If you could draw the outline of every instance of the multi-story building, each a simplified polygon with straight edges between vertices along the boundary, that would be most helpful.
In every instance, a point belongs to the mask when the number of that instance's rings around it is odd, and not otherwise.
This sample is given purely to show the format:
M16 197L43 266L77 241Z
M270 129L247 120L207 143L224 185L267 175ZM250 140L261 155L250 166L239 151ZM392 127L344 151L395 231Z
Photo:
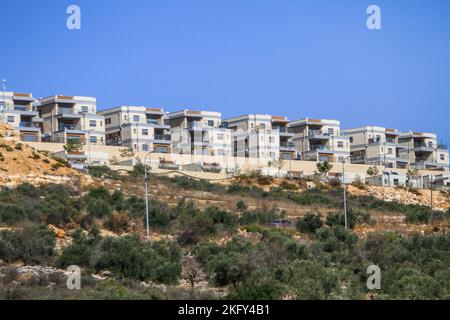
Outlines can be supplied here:
M39 113L36 109L35 104L35 100L31 93L3 92L0 98L0 119L4 122L8 124L17 131L23 141L37 142L41 141L43 119L39 117Z
M170 113L165 117L166 121L171 127L171 134L173 146L173 153L178 154L206 155L213 156L231 156L231 131L225 128L221 124L221 112L182 110L176 112Z
M298 152L301 160L310 161L348 162L348 159L350 155L350 147L349 138L341 134L340 123L338 120L319 119L307 118L290 122L288 125L288 131L294 134L293 141Z
M289 122L286 117L256 114L250 114L231 118L224 121L224 125L233 131L233 155L238 157L259 158L274 160L283 159L294 159L296 154L295 150L295 146L291 144L291 139L294 135L288 132L287 125Z
M407 157L411 166L420 169L444 169L448 170L449 166L449 153L447 147L437 143L437 135L432 133L412 132L406 132L400 134L398 138L398 142L405 147L403 153L403 155Z
M375 126L367 126L358 128L344 130L344 134L349 137L351 158L352 163L360 164L383 165L388 168L406 168L409 161L405 153L405 146L398 142L399 133L397 129L392 129Z
M44 134L42 140L48 142L52 142L67 143L68 140L77 140L84 144L99 144L103 145L105 142L105 130L104 117L97 114L96 105L96 99L91 97L73 96L56 95L45 98L39 100L38 109L43 120L43 126Z
M115 108L104 110L99 113L105 117L106 133L106 143L109 145L117 145L127 147L134 151L138 151L161 153L172 153L172 147L170 126L163 121L166 114L162 108L148 108L141 106L121 106Z

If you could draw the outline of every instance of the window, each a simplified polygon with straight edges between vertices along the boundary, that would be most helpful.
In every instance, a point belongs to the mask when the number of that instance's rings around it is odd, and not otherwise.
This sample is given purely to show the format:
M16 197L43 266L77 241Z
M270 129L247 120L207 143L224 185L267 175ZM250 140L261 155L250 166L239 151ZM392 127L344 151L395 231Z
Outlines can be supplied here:
M89 123L90 127L96 127L97 123L95 120L90 120Z
M214 121L212 120L208 120L208 125L209 127L213 127L214 125Z
M91 136L90 138L90 142L93 143L97 143L97 136Z
M218 134L217 137L218 140L223 140L224 136L224 134Z
M429 140L428 145L429 148L433 148L433 143L434 142L430 141Z
M334 134L334 129L332 128L328 128L328 135L333 136Z
M342 141L338 141L338 148L343 148L344 146L344 142Z
M149 132L148 133L148 129L142 129L142 135L144 136L148 136Z
M339 158L338 156L338 162L344 162L344 157L340 156Z
M445 154L440 154L440 160L443 161L445 160Z
M87 106L83 106L81 107L82 113L88 113L89 111L89 107Z
M105 125L110 125L111 123L111 118L106 118L105 121Z
M398 186L399 184L399 179L394 179L393 181L395 186Z
M393 148L388 148L388 154L393 154Z
M8 116L7 118L7 122L12 123L10 122L15 122L15 117L13 116Z
M349 137L349 142L352 143L353 143L353 137Z
M149 150L149 145L147 144L143 144L142 146L142 150L148 152Z
M159 147L156 147L156 153L168 153L168 147L161 146L157 146Z
M139 123L140 121L140 116L138 115L134 115L133 118L133 122Z

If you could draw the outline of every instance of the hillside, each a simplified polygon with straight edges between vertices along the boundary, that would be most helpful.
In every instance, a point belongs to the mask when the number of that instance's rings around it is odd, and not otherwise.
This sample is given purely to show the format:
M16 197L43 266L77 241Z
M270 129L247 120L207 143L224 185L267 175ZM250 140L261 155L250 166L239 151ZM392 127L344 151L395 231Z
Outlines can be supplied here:
M434 191L434 212L429 207L430 191L352 185L348 186L348 218L350 230L344 230L342 187L337 180L330 183L313 180L272 178L256 172L224 180L212 181L194 179L179 173L151 172L149 182L149 214L152 242L146 236L143 168L140 164L124 175L105 167L90 168L90 176L65 167L63 160L49 158L45 152L32 149L15 141L5 133L0 139L0 180L0 197L0 299L320 299L444 299L450 296L450 284L440 281L450 273L450 196L448 192ZM371 264L378 264L383 271L382 290L375 292L366 289L366 267ZM67 266L78 265L83 269L83 289L78 291L66 290ZM290 225L272 225L276 220L290 220ZM406 281L410 285L404 290L398 290Z
M66 166L65 160L59 159L54 159L48 156L48 153L42 150L36 150L17 140L14 136L10 127L0 123L0 185L5 186L12 187L23 182L27 182L35 184L48 183L65 183L71 181L80 176L79 172Z

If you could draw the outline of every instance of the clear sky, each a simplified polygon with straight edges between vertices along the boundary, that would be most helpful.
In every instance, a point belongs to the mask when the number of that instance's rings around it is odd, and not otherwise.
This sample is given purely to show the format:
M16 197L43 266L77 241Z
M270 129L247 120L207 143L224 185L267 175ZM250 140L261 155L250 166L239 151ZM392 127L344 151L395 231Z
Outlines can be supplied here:
M436 132L443 141L450 144L450 1L444 0L179 0L1 0L0 5L0 78L7 78L10 91L32 92L36 97L58 94L96 96L99 109L126 104L165 108L170 111L185 108L221 111L224 118L245 113L266 113L287 116L291 119L318 117L340 119L344 128L366 125L377 125L408 130ZM382 12L382 31L369 31L366 26L366 8L371 4L380 5ZM72 32L66 28L66 9L71 4L80 5L82 14L82 30Z

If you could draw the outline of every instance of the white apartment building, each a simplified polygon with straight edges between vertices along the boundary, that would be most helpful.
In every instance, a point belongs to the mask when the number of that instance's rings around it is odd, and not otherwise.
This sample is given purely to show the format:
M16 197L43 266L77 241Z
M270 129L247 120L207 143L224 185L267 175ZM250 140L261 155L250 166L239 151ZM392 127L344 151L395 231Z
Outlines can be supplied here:
M397 129L392 129L376 126L367 126L363 127L344 130L344 134L349 137L351 158L352 163L368 164L373 165L382 165L388 168L407 168L409 160L405 153L406 147L398 142L398 138L400 134Z
M114 145L127 147L137 152L142 151L146 152L167 153L172 153L172 147L170 127L165 121L166 112L161 108L147 108L143 106L121 106L101 111L100 114L105 117L106 133L106 141L107 145Z
M258 158L272 160L278 160L281 156L285 159L294 158L295 152L295 148L288 143L293 135L287 132L287 125L288 121L286 117L279 117L268 115L252 114L245 115L231 118L224 121L225 126L233 131L233 155L237 157Z
M400 134L398 138L398 143L404 146L403 154L407 157L411 166L420 169L442 169L449 170L449 153L447 147L437 143L437 135L432 133L412 132L406 132Z
M46 142L52 142L67 143L68 140L77 140L84 144L96 145L95 144L105 145L105 130L104 117L97 114L96 105L96 99L91 97L55 95L46 98L40 99L37 107L43 120L43 128L44 134L42 140Z
M173 153L178 154L206 155L213 156L231 156L231 131L223 127L221 121L221 113L208 111L195 111L186 109L165 115L166 122L171 128L171 135L173 147Z
M340 121L336 120L306 118L299 120L290 122L288 125L288 131L294 134L293 141L298 152L301 160L310 161L349 162L350 148L349 138L342 135L340 127Z
M16 130L20 136L20 139L24 141L35 142L41 142L43 119L39 117L39 113L36 109L35 104L36 101L30 93L2 92L0 99L0 121L6 123Z

